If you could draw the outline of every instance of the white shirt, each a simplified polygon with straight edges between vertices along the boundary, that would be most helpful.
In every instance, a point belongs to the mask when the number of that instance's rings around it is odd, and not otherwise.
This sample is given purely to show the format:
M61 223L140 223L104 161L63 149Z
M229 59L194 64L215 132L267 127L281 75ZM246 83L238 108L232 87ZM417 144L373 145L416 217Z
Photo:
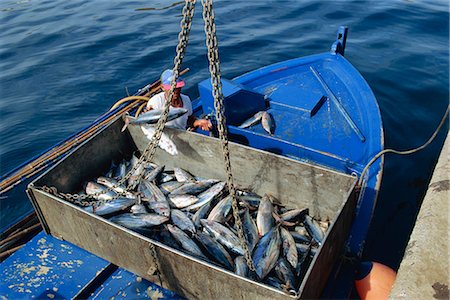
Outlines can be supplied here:
M192 108L192 104L190 99L187 95L181 94L181 99L183 103L183 108L187 109L187 113L180 117L166 123L166 126L186 130L187 126L188 117L193 114ZM165 96L165 92L161 92L151 97L147 104L147 109L158 109L163 110L166 101ZM169 110L173 109L172 104L169 109Z

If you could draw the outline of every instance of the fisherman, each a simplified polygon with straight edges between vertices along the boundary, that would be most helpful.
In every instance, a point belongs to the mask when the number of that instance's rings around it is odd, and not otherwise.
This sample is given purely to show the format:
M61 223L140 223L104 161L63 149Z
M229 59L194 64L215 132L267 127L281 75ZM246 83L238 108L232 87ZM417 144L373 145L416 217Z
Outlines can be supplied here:
M194 128L199 128L203 130L212 130L212 125L210 121L205 119L198 119L193 115L192 104L190 99L187 95L181 94L181 90L185 83L181 77L178 77L172 99L170 109L181 107L187 109L188 112L182 116L166 123L168 126L181 129ZM163 109L167 98L168 99L173 77L173 70L167 69L161 74L161 86L164 91L155 95L148 101L145 111L148 111L154 109Z

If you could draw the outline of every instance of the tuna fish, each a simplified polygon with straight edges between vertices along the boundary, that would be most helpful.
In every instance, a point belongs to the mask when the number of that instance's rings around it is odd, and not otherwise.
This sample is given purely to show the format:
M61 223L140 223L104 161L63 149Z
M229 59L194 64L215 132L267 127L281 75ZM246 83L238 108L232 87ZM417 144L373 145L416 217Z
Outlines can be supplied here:
M159 225L169 220L169 218L167 217L156 214L137 214L128 213L124 214L118 215L109 219L110 221L118 224L130 229L138 229L151 227Z
M100 216L108 215L110 214L119 212L125 210L131 206L135 203L135 199L123 198L118 198L113 200L104 203L94 209L94 207L92 206L85 207L84 210L89 212L94 213Z
M175 226L168 224L167 227L169 231L175 239L179 242L183 249L192 254L199 257L207 259L206 258L205 256L195 242L185 233L182 230Z
M270 135L273 135L275 128L275 123L271 114L265 111L264 112L261 120L262 126L266 132L267 131Z
M261 121L261 119L264 113L264 111L260 111L242 123L239 127L240 128L246 128L251 126Z
M278 260L280 252L280 246L281 242L278 227L274 227L261 238L258 243L254 251L253 260L257 274L260 279L264 279L275 266Z

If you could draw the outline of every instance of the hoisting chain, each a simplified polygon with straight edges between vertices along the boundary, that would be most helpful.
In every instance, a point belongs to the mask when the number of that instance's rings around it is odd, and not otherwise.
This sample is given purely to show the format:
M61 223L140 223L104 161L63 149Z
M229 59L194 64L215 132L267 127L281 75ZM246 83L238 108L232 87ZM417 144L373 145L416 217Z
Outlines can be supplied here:
M137 174L137 179L133 183L126 186L125 192L120 193L109 199L100 199L94 202L84 200L94 198L111 191L126 183L131 176L137 171L139 167L143 165L144 161L151 162L156 151L156 148L159 143L166 122L168 117L171 101L178 77L188 42L196 0L186 0L185 5L182 11L183 17L180 23L181 30L178 36L179 41L176 50L176 54L174 61L173 76L169 96L166 100L163 113L157 123L155 132L151 140L144 150L137 162L126 175L110 187L96 193L90 194L71 194L58 192L56 188L43 186L41 189L47 192L61 197L73 203L83 206L92 206L97 207L107 202L115 199L135 189L135 188L142 178L144 174L144 167L140 168Z
M240 218L236 195L231 168L230 155L228 147L227 130L225 126L226 120L224 113L223 98L220 68L220 63L218 51L218 43L216 35L216 30L214 18L214 13L212 5L212 0L202 0L203 12L203 17L205 24L204 28L206 36L206 43L208 50L209 69L211 76L211 81L213 89L214 104L216 112L217 124L219 135L221 142L224 161L227 177L227 184L232 200L232 208L240 244L244 251L244 255L247 265L251 271L255 271L255 269L249 249L243 231L241 218Z

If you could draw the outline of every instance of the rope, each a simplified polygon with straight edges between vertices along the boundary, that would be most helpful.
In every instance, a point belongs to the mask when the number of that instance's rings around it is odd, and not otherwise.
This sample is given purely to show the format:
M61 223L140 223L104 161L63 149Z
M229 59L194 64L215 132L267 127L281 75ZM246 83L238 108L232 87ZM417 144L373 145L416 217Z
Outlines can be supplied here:
M364 176L368 169L378 158L387 153L392 153L400 155L407 155L412 154L421 150L427 147L435 138L442 127L449 113L449 108L450 106L447 106L447 109L440 123L432 135L428 140L428 141L421 146L419 147L408 150L403 150L403 151L391 149L386 149L381 151L373 157L365 167L362 172L360 177L358 181L358 186L361 186Z

